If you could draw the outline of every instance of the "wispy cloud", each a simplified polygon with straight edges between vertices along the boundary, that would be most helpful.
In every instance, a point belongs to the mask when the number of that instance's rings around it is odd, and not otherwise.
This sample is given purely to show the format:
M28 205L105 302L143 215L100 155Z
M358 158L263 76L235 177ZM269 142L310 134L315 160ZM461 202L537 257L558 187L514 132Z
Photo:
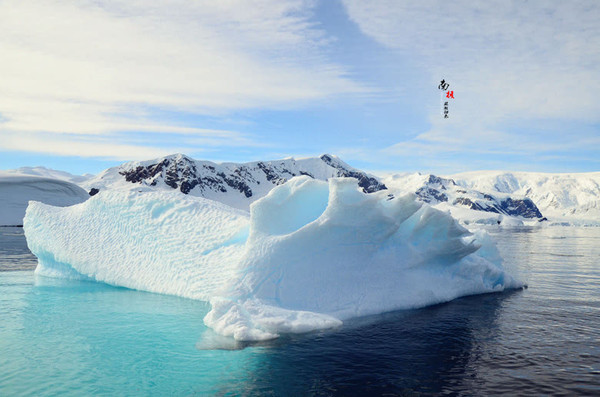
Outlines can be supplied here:
M349 16L363 32L404 59L410 59L429 76L433 92L441 77L449 81L457 99L450 100L450 119L442 120L440 107L431 106L430 130L419 132L411 139L399 142L385 151L389 154L404 155L430 155L455 151L486 153L542 152L570 147L584 149L594 135L591 131L564 131L547 134L524 133L522 129L506 127L509 120L513 126L524 120L531 125L537 120L553 120L592 124L600 122L600 102L597 94L600 90L600 3L594 0L564 1L535 0L526 2L497 0L483 2L428 0L416 2L343 0Z
M92 157L107 160L142 160L166 155L179 152L185 152L188 147L171 145L155 146L150 146L146 144L128 144L100 138L91 139L87 135L72 136L47 134L43 133L26 132L18 134L3 134L0 146L3 150L28 152L67 156Z
M65 0L8 0L0 3L0 77L0 149L43 151L49 142L63 142L62 154L93 156L94 152L70 144L63 134L87 135L87 142L94 143L95 137L110 133L116 150L125 143L128 131L160 132L220 139L223 145L249 143L249 137L242 134L196 127L203 126L155 121L149 108L200 115L224 114L241 109L286 107L346 94L364 92L365 88L346 77L346 70L323 55L330 39L310 21L313 2L299 0L279 1L273 0L216 2L207 1L159 0L151 2L128 0L85 0L76 2ZM22 141L26 132L30 143Z

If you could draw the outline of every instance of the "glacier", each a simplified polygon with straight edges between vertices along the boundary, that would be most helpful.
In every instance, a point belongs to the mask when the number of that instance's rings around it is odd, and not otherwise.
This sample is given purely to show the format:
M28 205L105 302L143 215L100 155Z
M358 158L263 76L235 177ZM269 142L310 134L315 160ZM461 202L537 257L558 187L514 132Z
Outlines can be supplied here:
M119 286L210 301L211 309L204 322L219 334L245 341L273 339L284 333L297 333L339 326L346 319L402 309L416 308L448 301L462 296L522 287L523 283L504 269L501 258L487 234L481 230L472 234L448 214L417 201L414 194L391 198L385 191L364 194L355 178L332 178L327 182L300 175L279 186L250 206L250 213L207 199L165 191L155 192L102 191L85 202L68 208L60 208L34 202L27 209L24 225L28 245L39 261L36 273L43 276L84 278Z
M471 171L452 175L458 184L467 188L472 188L496 194L495 192L527 197L534 201L551 223L557 225L600 226L600 172L574 173L546 173L524 172L488 171Z
M0 225L22 225L26 209L30 200L39 201L56 206L68 206L80 203L88 199L89 196L87 192L75 184L67 181L45 176L41 176L19 172L21 170L16 170L16 172L8 171L0 171Z

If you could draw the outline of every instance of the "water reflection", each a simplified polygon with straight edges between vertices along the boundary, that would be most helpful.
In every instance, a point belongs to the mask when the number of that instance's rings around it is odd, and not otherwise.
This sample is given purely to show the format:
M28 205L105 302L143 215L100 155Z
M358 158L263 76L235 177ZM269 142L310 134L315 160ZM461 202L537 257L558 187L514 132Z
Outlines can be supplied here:
M31 270L35 268L37 264L37 258L29 251L24 234L23 227L0 227L0 271Z
M211 345L198 345L205 329L202 319L208 308L205 303L86 282L35 278L32 272L0 272L0 394L14 394L227 395L458 395L523 394L600 395L600 353L600 265L600 228L526 228L490 229L508 266L516 267L530 286L527 290L469 297L424 309L391 313L352 321L335 330L287 337L261 344L231 344L225 351L223 341L213 340ZM21 229L0 230L0 267L30 261Z
M459 299L449 303L417 310L395 312L351 322L334 331L283 338L274 342L272 346L264 351L266 358L253 378L253 383L248 386L248 393L282 395L307 394L320 395L403 395L414 392L435 394L459 390L474 355L481 354L480 342L493 343L498 333L497 318L505 300L518 292L483 295Z

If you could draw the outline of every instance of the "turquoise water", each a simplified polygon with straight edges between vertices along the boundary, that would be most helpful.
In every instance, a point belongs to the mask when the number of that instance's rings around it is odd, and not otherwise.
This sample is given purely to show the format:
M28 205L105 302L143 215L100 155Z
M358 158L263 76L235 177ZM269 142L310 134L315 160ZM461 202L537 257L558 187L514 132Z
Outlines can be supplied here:
M600 228L490 229L508 265L515 268L528 283L529 289L463 298L446 304L354 320L335 330L281 338L268 344L244 346L214 336L201 322L209 307L203 302L119 288L97 283L36 277L32 270L36 260L27 250L21 228L0 228L0 396L101 395L137 396L252 395L298 396L316 395L600 395Z
M135 291L89 282L54 280L34 277L31 271L0 272L0 369L0 395L143 395L194 395L221 394L242 389L248 375L260 360L260 348L229 351L221 350L199 350L196 345L205 329L202 319L208 310L207 304L179 298Z

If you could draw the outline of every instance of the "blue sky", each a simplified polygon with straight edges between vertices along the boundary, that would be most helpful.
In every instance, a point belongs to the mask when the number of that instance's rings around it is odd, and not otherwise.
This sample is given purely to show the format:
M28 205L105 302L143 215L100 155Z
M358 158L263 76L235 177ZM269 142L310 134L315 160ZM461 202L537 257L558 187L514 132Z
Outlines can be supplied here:
M598 171L600 167L600 5L598 1L434 1L406 2L402 1L314 0L207 1L159 0L151 2L128 0L61 1L10 0L0 3L0 137L0 169L40 165L76 173L94 173L127 160L147 159L176 152L214 161L246 161L334 153L354 166L374 171L429 171L443 174L470 170L493 169L557 172ZM442 117L438 82L445 77L456 97L449 102L449 120Z

